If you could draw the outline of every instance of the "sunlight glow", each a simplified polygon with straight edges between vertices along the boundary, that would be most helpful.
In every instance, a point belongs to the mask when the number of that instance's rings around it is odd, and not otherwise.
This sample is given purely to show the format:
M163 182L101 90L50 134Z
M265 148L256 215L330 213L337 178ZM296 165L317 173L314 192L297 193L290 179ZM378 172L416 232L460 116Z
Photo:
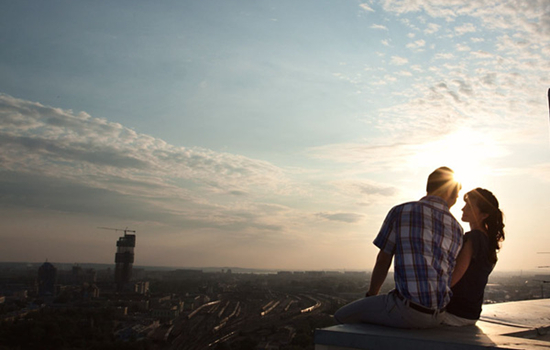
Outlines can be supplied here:
M483 186L486 180L486 176L491 173L490 160L503 155L503 152L490 135L482 134L470 129L461 129L441 139L421 145L418 147L416 156L411 160L411 166L418 167L423 167L436 168L440 166L447 166L454 170L456 179L462 183L463 190L468 191L476 187Z

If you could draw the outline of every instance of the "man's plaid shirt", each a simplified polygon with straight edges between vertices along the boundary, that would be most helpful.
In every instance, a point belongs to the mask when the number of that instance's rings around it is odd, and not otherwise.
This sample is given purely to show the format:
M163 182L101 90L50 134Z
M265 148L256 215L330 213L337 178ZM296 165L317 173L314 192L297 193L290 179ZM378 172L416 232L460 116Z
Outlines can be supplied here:
M430 309L443 309L448 303L451 296L450 282L456 258L462 245L463 230L458 222L450 212L447 204L442 198L435 196L425 196L419 201L406 203L396 206L390 210L374 242L376 246L386 253L394 256L394 277L396 288L406 299Z

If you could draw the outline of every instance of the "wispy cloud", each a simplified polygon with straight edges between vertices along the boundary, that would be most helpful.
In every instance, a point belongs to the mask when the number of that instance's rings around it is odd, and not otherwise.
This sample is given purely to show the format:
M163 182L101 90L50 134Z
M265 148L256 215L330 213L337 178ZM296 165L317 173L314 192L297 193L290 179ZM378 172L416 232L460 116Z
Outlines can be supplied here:
M388 28L386 26L377 24L374 24L370 26L371 29L384 30L388 30Z
M434 57L434 59L439 60L449 60L455 57L454 54L450 53L437 53Z
M433 23L428 23L427 27L424 31L424 33L430 35L428 34L433 34L437 32L441 27L440 25Z
M456 50L460 52L469 51L472 49L467 45L461 44L457 44L456 46Z
M373 9L366 3L362 3L358 6L364 10L370 12L375 12L374 9Z
M339 180L331 182L331 186L332 185L339 188L339 192L348 196L352 198L361 198L361 196L391 196L395 195L398 191L396 187L368 180Z
M471 23L466 23L462 25L455 27L454 30L457 35L463 35L467 33L471 33L476 32L476 27Z
M408 59L404 57L396 56L392 56L391 59L391 64L400 66L408 63Z
M416 42L410 43L406 45L407 48L412 50L419 51L425 47L426 45L426 44L425 40L417 40Z
M244 198L247 193L262 194L277 193L284 196L289 181L283 170L267 162L227 153L221 153L199 148L174 147L161 140L135 132L119 124L92 117L87 114L58 109L0 94L0 157L2 184L4 188L2 202L12 205L25 204L36 207L47 206L53 209L86 212L94 211L108 215L139 220L180 223L193 226L238 227L243 228L247 226L266 229L276 229L274 225L262 223L261 212L250 202L251 216L246 220L236 214L230 206L223 205L233 196ZM226 196L227 200L219 200L214 197ZM214 219L210 213L214 211L218 213Z
M328 220L341 222L350 223L355 223L359 221L363 216L364 215L353 213L318 213L317 216Z

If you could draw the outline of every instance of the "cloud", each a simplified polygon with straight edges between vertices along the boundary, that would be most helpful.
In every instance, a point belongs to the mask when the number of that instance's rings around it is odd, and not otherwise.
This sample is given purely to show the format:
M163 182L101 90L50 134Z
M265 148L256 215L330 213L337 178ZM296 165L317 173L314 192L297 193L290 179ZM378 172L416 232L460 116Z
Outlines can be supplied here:
M473 88L470 83L466 82L462 80L455 80L452 82L459 86L459 92L466 95L471 96L473 95Z
M322 212L317 214L317 216L331 221L335 221L349 223L355 223L359 221L363 218L363 215L354 213L330 213Z
M425 47L426 43L424 40L418 40L412 43L407 44L406 47L413 50L420 51L421 48Z
M264 161L198 148L175 147L153 137L137 133L119 124L92 117L84 113L75 113L0 94L0 184L2 196L0 202L3 206L17 206L75 213L85 213L141 221L153 221L190 228L210 227L233 231L252 229L273 231L282 229L280 225L273 224L254 199L300 192L297 188L293 188L284 170ZM229 199L236 197L248 203L249 217L244 217L235 211Z
M403 57L397 56L392 56L391 59L391 64L396 65L404 65L408 63L408 59Z
M159 139L137 133L116 123L112 123L83 114L76 115L71 112L43 106L37 103L20 100L4 95L0 95L0 112L2 117L0 123L0 143L5 155L19 155L7 157L8 164L17 164L20 170L34 170L37 165L46 166L46 171L51 168L80 166L92 169L98 174L111 174L115 171L125 174L136 173L146 171L150 174L165 175L187 179L191 178L203 183L218 183L222 185L233 186L245 179L247 183L272 187L283 182L282 170L266 162L226 153L217 153L206 149L177 147L172 146ZM19 119L19 126L14 120ZM35 158L40 155L40 160Z
M440 28L441 26L437 24L433 23L428 23L427 27L424 31L424 33L430 35L428 34L433 34L437 32Z
M450 53L439 53L434 56L435 61L436 60L442 59L445 60L449 60L454 58L455 57L454 54Z
M463 44L456 44L456 50L460 52L469 51L472 49L468 46Z
M409 77L413 75L411 72L407 71L400 71L395 73L397 74L397 75Z
M388 29L387 27L383 25L374 24L369 27L372 29L385 30L389 30Z
M360 6L359 7L366 11L371 12L375 12L374 9L373 9L366 3L362 3L358 5Z
M463 35L467 33L471 33L476 32L476 27L471 23L466 23L462 25L455 27L454 30L457 35Z
M471 55L477 58L494 58L495 56L495 55L486 51L483 51L479 50L477 51L473 51L472 50Z
M481 82L485 85L491 86L495 86L496 78L496 73L489 73L487 74L486 74L482 77Z
M397 192L397 188L389 185L367 180L341 180L339 181L335 181L330 184L334 186L339 189L339 192L344 194L350 197L355 198L362 196L382 196L389 197L394 196Z
M416 1L398 0L382 0L381 5L384 10L401 15L407 13L423 13L434 19L442 18L450 23L456 21L459 16L469 16L476 21L476 25L470 22L454 27L455 34L460 35L486 30L512 31L523 38L529 46L548 41L550 34L550 14L548 1L540 0L494 1L489 5L485 2L466 2L458 0L443 1L437 0L420 0Z

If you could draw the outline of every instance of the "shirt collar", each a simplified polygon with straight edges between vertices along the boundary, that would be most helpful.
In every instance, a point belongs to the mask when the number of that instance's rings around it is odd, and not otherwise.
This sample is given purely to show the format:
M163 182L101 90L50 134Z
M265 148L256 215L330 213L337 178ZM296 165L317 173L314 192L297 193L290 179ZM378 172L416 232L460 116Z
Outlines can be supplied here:
M445 210L449 211L449 208L447 202L440 197L432 195L428 195L421 198L420 201L424 202L428 202L432 205L443 210Z

